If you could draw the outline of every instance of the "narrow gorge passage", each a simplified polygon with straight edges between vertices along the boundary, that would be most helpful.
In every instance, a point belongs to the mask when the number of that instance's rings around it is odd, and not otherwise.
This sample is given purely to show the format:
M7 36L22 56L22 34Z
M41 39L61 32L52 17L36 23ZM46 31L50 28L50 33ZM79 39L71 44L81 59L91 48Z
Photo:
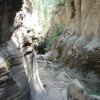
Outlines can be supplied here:
M100 100L100 0L0 0L0 100Z
M77 98L79 100L99 100L100 98L99 96L93 95L88 94L84 89L84 88L78 79L79 78L73 78L72 74L73 75L74 75L71 71L70 73L70 69L66 69L63 63L55 62L51 61L49 53L47 53L43 55L41 54L42 55L37 55L37 62L39 66L38 67L40 78L43 84L43 86L46 90L47 92L46 96L44 100L73 100Z
M66 100L70 99L68 97L67 89L68 91L68 84L70 84L73 80L72 78L68 76L66 72L64 71L63 64L59 63L55 63L48 60L47 61L45 55L38 55L37 60L37 61L39 65L38 69L39 69L40 78L42 82L45 89L46 89L47 93L45 100ZM42 59L40 58L44 58L44 60Z

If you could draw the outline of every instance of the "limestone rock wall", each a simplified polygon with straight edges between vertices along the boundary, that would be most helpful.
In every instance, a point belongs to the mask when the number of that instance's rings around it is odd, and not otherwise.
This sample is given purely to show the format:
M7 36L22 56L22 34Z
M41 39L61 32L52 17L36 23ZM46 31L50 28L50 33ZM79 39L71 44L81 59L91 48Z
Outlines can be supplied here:
M37 46L37 42L40 34L41 32L41 26L39 25L37 13L33 10L33 5L31 4L33 4L31 0L29 1L30 0L25 0L22 8L22 11L19 11L16 15L16 16L14 20L14 29L15 29L13 33L12 38L13 41L16 45L18 49L19 49L23 56L23 62L24 68L28 79L29 87L30 85L31 95L31 99L34 100L44 100L44 98L46 94L46 92L43 87L41 81L39 77L38 71L38 67L36 59L36 55L35 48Z
M100 65L99 61L100 53L99 54L100 48L100 39L99 37L100 33L99 29L100 31L100 1L98 0L73 0L69 2L69 6L67 6L73 10L70 10L69 9L68 16L70 11L71 11L71 17L70 15L68 19L69 23L70 24L66 24L66 27L64 31L55 43L51 49L53 57L54 60L64 62L65 66L69 67L69 68L73 69L73 76L77 77L84 85L86 89L88 86L88 90L89 90L98 94L100 91L100 90L98 87L100 83L100 74L98 73L100 70ZM74 16L72 16L73 12L74 10ZM77 1L80 1L80 3L77 3ZM73 5L72 7L72 3L73 1ZM66 20L65 23L67 22ZM93 78L94 76L94 80ZM92 83L94 84L91 84Z
M41 32L41 26L39 26L38 18L37 14L33 9L33 5L32 0L11 0L5 1L7 0L1 0L0 3L0 13L3 13L1 14L0 15L0 30L1 28L0 35L0 79L0 100L44 100L44 97L46 92L44 89L40 80L37 68L38 67L37 63L35 59L36 54L35 52L35 48L37 44L38 38ZM9 32L10 30L11 28L11 32Z
M13 99L20 100L29 100L31 99L30 90L30 89L27 76L24 69L22 58L23 57L21 53L19 51L15 45L12 41L8 41L10 42L0 44L0 100L15 100Z

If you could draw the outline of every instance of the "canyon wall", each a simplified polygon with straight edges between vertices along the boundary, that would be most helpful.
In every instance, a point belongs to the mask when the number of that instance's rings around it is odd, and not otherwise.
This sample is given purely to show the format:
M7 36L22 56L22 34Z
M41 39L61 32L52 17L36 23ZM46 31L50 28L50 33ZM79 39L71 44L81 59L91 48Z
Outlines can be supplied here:
M39 39L42 35L43 29L46 25L46 33L49 28L51 34L53 30L53 29L56 24L60 24L64 26L65 28L63 32L58 38L56 42L53 45L51 49L51 54L53 62L54 61L58 61L63 62L66 68L66 71L74 78L75 78L79 79L88 93L93 94L99 95L100 93L100 38L100 4L100 0L65 0L57 1L59 0L55 1L53 6L50 1L51 8L55 8L50 16L49 17L51 18L46 19L49 16L44 16L50 11L45 11L39 15L43 14L44 18L38 19L42 16L38 16L40 9L41 8L37 8L38 12L34 10L35 5L34 0L1 0L0 3L0 100L4 99L7 100L15 100L13 99L20 100L44 100L45 94L46 96L46 92L43 87L39 77L38 70L37 71L38 66L36 60L36 54L35 50L37 47ZM45 3L45 9L47 5L47 3ZM51 19L51 23L49 23L50 19ZM43 23L44 21L45 20L46 23ZM38 3L40 3L39 0Z
M66 24L65 29L62 34L61 34L57 40L53 45L51 49L52 53L52 57L54 61L59 61L63 62L68 70L65 71L70 71L74 77L78 78L84 86L86 90L90 93L92 93L99 94L100 92L99 83L100 85L100 60L99 62L100 56L100 16L100 1L98 0L68 0L65 5L65 9L67 9L62 15L62 16L66 14L65 21L66 22L60 21ZM61 18L58 13L58 20L59 20L63 19ZM60 9L59 12L61 11ZM55 18L57 18L56 16Z
M6 0L1 0L0 3L0 100L44 100L44 97L46 92L44 89L40 80L37 68L38 66L35 58L36 58L35 48L37 45L37 41L39 36L41 32L41 27L39 24L39 22L37 12L36 13L33 9L33 4L32 0Z

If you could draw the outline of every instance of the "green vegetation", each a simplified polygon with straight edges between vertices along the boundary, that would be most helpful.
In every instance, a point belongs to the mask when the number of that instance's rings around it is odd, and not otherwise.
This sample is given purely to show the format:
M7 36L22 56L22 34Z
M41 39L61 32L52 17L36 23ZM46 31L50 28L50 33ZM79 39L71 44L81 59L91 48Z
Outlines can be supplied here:
M11 67L12 63L11 64L11 59L7 58L6 59L6 67L5 67L7 70L8 72Z
M52 16L52 12L55 8L55 0L33 0L34 9L38 11L39 18L40 24L41 24L43 29L43 33L46 33L49 27L49 24Z
M100 96L100 92L94 92L90 90L86 89L85 90L88 95L95 95Z
M49 38L46 45L45 51L49 51L54 42L56 41L59 35L63 32L64 28L62 25L58 24L56 24L55 27L54 31L50 37Z
M58 6L64 5L67 0L31 0L33 1L33 5L35 6L33 6L36 11L38 11L39 19L40 24L41 24L43 29L43 33L46 34L49 28L51 19L54 11L56 11Z

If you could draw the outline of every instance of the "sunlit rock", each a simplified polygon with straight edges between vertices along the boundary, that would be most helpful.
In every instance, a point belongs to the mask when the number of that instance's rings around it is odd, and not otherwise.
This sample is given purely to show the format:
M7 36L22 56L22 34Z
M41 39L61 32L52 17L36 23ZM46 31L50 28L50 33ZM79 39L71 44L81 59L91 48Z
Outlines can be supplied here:
M38 15L37 14L33 9L32 1L30 0L24 0L22 4L22 0L10 0L8 1L0 1L0 23L0 27L2 31L0 31L0 60L1 58L0 65L0 99L7 100L44 100L44 98L46 94L46 92L42 85L39 75L37 67L38 67L35 57L36 56L35 47L37 44L37 37L38 39L42 29L40 24L39 23ZM4 13L3 11L4 8ZM8 40L10 41L5 41ZM10 29L9 27L10 25ZM9 38L8 36L9 34Z

